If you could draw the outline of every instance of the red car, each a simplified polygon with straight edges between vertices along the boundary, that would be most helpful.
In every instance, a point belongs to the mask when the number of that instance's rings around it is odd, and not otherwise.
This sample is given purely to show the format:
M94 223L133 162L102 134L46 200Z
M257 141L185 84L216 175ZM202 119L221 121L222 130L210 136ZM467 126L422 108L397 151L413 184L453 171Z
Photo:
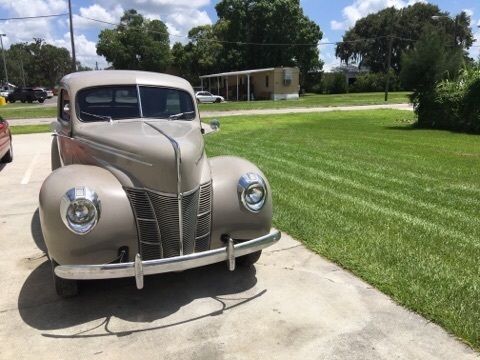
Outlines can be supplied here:
M0 163L10 163L13 159L13 155L12 138L8 122L0 116Z

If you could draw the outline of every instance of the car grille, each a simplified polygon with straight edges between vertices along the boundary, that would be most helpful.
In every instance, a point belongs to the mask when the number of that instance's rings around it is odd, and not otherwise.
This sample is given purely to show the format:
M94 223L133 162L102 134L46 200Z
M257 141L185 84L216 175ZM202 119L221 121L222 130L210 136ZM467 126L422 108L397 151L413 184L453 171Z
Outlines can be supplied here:
M147 260L180 256L180 239L178 209L178 203L176 194L162 194L141 188L125 188L136 219L139 250L143 260ZM198 190L182 196L183 234L183 254L189 254L196 252L208 250L210 241L211 214L212 204L212 184L210 182L200 186Z

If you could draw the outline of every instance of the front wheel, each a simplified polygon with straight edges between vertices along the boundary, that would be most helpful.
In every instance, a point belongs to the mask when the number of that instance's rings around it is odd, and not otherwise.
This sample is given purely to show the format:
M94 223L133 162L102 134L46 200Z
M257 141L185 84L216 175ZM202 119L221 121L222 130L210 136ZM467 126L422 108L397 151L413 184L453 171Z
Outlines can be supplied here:
M255 264L259 259L261 256L262 252L261 250L256 252L252 253L236 258L236 263L240 266L245 267L249 267Z
M54 271L55 267L59 265L52 259L51 261L52 269L54 284L57 295L63 298L67 298L74 297L78 295L79 291L78 281L76 280L64 279L57 276Z
M39 103L44 103L45 99L38 99Z
M220 103L221 101L220 97L219 99L218 97L215 101L215 103Z

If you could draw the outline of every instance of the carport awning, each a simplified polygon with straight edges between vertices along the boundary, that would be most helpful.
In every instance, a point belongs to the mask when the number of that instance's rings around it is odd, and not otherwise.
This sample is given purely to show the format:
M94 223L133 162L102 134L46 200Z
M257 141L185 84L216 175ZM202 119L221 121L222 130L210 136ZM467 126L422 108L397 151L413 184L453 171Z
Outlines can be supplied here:
M258 73L272 71L276 68L264 68L262 69L257 69L238 71L228 72L213 74L203 75L199 77L202 79L209 78L213 78L230 76L249 75L254 73Z

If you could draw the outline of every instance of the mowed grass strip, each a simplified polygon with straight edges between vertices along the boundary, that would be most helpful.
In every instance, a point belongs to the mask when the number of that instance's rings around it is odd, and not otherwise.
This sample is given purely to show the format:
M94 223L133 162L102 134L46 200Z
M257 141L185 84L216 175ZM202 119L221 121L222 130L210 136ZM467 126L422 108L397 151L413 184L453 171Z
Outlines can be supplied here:
M10 126L11 132L14 135L27 134L36 133L40 133L51 132L51 126L42 124L43 125L28 125L14 126Z
M239 102L233 101L223 103L207 104L200 104L199 106L201 111L220 111L237 110L260 109L292 108L301 107L318 107L341 106L368 105L372 105L385 104L384 97L384 93L360 93L338 94L307 94L303 96L298 100L280 101L250 101L252 102L242 101ZM394 92L389 94L389 104L404 103L409 103L408 92Z
M19 106L16 104L9 104L4 106L0 107L0 116L8 120L14 119L35 118L41 118L56 117L57 108L53 106L41 106L37 104L33 105L20 104L23 106Z
M274 219L275 226L304 242L309 248L342 265L392 297L398 302L438 323L476 348L480 346L480 136L412 129L413 114L404 111L378 110L371 111L223 118L221 132L207 137L207 150L210 156L230 154L245 157L257 164L266 174L272 186L275 206Z

